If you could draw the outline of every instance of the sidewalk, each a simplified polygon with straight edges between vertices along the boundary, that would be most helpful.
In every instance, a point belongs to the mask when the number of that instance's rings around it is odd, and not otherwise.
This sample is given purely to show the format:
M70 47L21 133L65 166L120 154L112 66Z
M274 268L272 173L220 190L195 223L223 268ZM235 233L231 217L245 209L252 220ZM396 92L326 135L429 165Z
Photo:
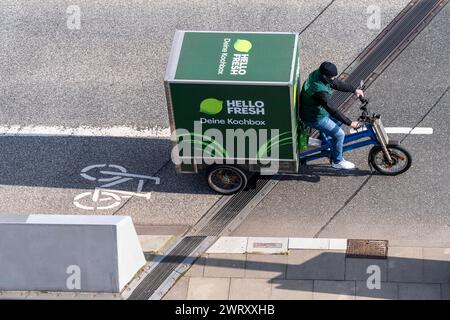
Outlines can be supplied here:
M228 299L232 300L259 299L337 300L356 299L418 299L422 300L435 299L450 300L450 249L397 246L389 246L387 258L379 259L346 258L346 240L308 239L290 239L287 247L288 238L274 238L266 241L266 246L262 245L259 250L273 253L255 253L248 249L251 238L220 238L226 242L217 243L204 255L180 278L163 299ZM269 244L276 245L276 239L286 243L271 249ZM375 288L377 279L381 280L379 289ZM248 242L247 246L243 243L244 239Z

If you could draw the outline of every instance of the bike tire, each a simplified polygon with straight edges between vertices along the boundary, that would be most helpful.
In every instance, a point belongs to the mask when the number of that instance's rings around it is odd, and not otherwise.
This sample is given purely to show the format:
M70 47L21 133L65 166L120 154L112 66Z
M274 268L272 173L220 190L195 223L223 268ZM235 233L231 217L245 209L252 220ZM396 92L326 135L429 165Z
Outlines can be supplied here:
M246 188L248 182L248 178L245 172L239 168L235 166L227 165L217 165L209 168L208 170L207 181L210 188L214 191L224 195L229 195L237 193L242 190ZM234 179L236 183L231 184L227 184L228 179L231 183L231 179ZM219 184L220 182L224 182L223 185ZM226 173L226 177L222 176ZM222 175L221 179L220 175Z
M381 153L384 153L380 145L375 146L370 150L368 160L370 165L378 172L383 175L390 176L395 176L403 173L407 171L411 167L412 163L412 157L410 153L404 148L399 145L395 144L390 144L386 146L390 155L397 161L398 154L393 152L396 150L400 152L405 156L406 164L404 167L397 171L395 170L389 170L379 165L376 161L377 156ZM385 154L382 154L383 159Z

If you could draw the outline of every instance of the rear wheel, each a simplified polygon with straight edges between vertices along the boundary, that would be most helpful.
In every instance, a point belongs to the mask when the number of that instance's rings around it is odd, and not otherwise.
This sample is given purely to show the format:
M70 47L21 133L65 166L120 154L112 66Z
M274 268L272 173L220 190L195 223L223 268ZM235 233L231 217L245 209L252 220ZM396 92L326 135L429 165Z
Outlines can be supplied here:
M228 165L218 165L209 169L207 180L210 188L215 191L222 194L227 195L233 194L238 192L242 190L247 186L248 180L247 176L244 171L237 167Z
M402 147L398 145L387 145L387 149L391 157L392 161L391 163L387 160L382 149L379 145L374 147L370 150L369 157L369 162L372 167L380 173L384 175L394 176L406 172L411 166L412 162L412 158L410 154L407 150Z

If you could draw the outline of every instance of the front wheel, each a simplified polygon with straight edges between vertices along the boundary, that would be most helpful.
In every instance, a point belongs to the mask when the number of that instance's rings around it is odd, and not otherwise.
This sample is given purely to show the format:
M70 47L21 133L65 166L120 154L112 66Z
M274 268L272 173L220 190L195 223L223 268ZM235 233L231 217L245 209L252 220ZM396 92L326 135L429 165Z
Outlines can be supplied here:
M402 147L398 145L386 145L387 149L391 157L392 161L391 163L386 159L381 146L377 145L370 150L369 155L369 161L370 165L380 173L384 175L394 176L406 172L411 166L412 162L412 158L410 154L407 150Z
M222 194L227 195L233 194L239 191L244 189L247 185L248 180L247 176L244 171L243 171L237 167L228 165L218 165L213 167L209 170L207 179L209 187L215 191Z

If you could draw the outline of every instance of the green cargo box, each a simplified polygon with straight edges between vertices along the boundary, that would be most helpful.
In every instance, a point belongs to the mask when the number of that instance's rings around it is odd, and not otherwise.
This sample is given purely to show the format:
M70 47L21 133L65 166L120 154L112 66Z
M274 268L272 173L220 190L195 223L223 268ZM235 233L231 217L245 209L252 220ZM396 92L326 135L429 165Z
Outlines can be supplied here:
M239 165L249 171L259 172L263 168L271 167L280 173L296 173L298 169L296 100L299 77L298 34L277 32L222 32L200 31L176 31L165 77L165 85L172 137L175 146L172 156L179 172L195 172L221 160L225 163Z

